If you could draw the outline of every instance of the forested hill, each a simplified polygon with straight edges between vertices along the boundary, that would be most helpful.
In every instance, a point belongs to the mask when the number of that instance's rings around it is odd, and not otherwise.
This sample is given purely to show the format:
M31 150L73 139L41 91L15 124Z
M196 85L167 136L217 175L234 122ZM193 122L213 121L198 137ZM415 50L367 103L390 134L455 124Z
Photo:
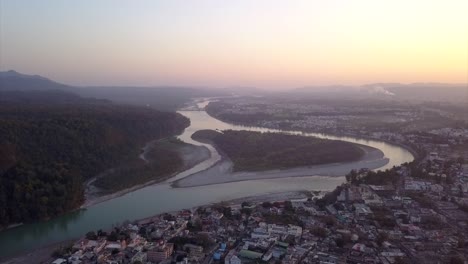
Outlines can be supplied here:
M92 103L52 104L8 103L2 102L0 106L0 225L4 226L12 223L43 219L63 213L81 205L83 198L83 182L106 169L136 157L144 143L150 140L170 136L182 132L189 124L189 120L176 113L166 113L147 108L118 105L110 103Z

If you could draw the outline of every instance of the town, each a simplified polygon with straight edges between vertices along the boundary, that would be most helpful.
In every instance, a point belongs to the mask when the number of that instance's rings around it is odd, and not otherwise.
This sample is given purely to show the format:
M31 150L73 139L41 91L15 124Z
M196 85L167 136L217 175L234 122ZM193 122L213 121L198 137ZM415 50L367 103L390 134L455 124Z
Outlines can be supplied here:
M123 0L39 1L0 0L0 264L443 264L468 264L468 0L326 1L223 1Z
M280 97L243 97L224 99L209 104L206 109L210 115L227 122L250 126L257 126L275 129L285 129L298 131L367 137L379 139L383 137L396 137L396 140L407 134L424 131L430 136L443 134L448 139L466 139L468 135L468 127L466 123L468 119L468 110L467 105L452 103L404 102L385 100L363 100L327 99L308 97L298 98L290 96Z
M346 177L346 182L331 192L302 192L300 196L288 199L272 198L225 202L154 216L146 219L126 222L107 230L90 231L82 238L70 245L57 248L50 263L56 264L105 263L223 263L227 264L250 263L389 263L465 263L468 258L468 179L468 129L462 126L434 128L424 132L407 129L354 131L362 135L404 146L414 154L416 160L385 171L371 171L365 168L351 171ZM268 126L269 122L256 120L256 124ZM408 124L415 123L416 116L412 116ZM242 109L250 109L244 105Z
M91 231L71 246L57 249L54 254L53 264L70 263L222 263L230 264L245 263L463 263L468 255L466 239L468 235L468 166L462 159L450 160L438 153L431 153L416 165L406 164L385 172L375 172L364 170L354 171L347 175L347 182L331 192L319 197L313 195L282 201L260 201L229 204L223 203L174 212L126 223L106 231Z

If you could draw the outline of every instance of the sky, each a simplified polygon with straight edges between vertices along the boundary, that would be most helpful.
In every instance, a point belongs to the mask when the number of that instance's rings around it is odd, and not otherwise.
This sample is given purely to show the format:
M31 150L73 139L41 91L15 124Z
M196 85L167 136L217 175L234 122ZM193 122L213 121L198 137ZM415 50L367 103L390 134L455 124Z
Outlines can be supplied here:
M243 0L230 1L200 0L131 0L88 0L72 1L50 0L0 0L0 70L12 69L27 74L39 74L63 83L78 85L128 85L151 86L169 85L223 87L230 86L251 86L276 89L318 85L344 84L353 85L380 82L427 82L468 83L468 0L342 0L305 1Z

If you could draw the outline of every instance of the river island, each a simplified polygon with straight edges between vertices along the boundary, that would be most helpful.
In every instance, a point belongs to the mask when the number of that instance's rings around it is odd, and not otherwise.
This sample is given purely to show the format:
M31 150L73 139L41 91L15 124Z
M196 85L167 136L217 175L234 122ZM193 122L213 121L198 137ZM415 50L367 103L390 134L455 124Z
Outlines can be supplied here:
M271 132L265 133L250 131L241 131L227 130L223 131L205 130L199 130L192 135L193 140L206 143L213 144L222 157L218 163L208 169L176 181L172 186L177 187L189 187L241 181L293 177L313 176L317 175L328 176L343 176L351 170L360 168L375 169L388 163L388 159L381 150L368 146L337 140L324 139L311 136L305 136ZM269 153L267 156L261 153Z

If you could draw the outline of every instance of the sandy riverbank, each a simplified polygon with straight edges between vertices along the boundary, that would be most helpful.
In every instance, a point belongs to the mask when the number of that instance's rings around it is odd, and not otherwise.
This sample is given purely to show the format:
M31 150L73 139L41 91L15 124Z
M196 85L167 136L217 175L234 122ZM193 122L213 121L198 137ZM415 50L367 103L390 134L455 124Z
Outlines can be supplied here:
M102 202L122 196L126 194L148 186L163 182L171 178L175 175L179 173L189 169L203 161L210 158L211 154L209 150L205 147L201 146L197 146L189 144L185 144L177 149L176 150L182 159L184 164L181 170L173 175L169 175L166 177L155 180L149 181L145 183L133 186L129 188L119 191L107 194L103 193L91 183L94 181L87 182L86 186L85 202L80 208L85 208ZM142 154L148 152L148 147L145 147L144 151L139 157L146 161L145 154Z
M253 180L293 177L316 176L345 176L350 170L363 168L374 169L384 166L390 161L386 158L381 150L367 146L359 145L364 150L365 154L359 161L339 163L328 164L280 170L274 170L255 172L232 172L232 162L224 155L222 160L212 167L208 169L179 180L173 183L173 187L177 187L181 188L224 183L231 182Z

